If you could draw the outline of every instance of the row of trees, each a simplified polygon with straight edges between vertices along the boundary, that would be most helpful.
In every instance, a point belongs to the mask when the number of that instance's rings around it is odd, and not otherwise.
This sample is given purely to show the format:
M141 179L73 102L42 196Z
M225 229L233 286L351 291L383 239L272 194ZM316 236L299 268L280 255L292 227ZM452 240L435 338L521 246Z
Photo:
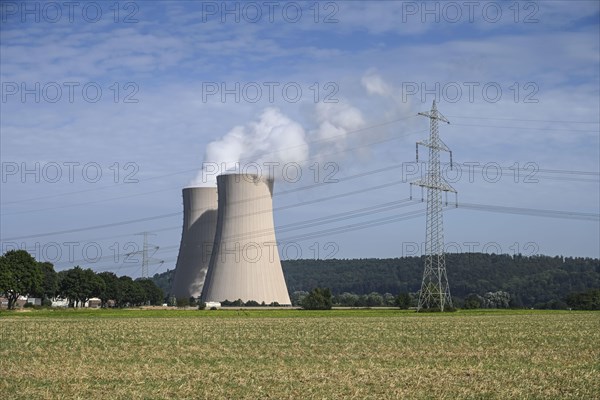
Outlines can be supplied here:
M264 301L260 303L254 300L250 300L245 302L240 299L234 301L226 300L220 302L222 306L241 307L245 306L248 307L268 307L266 306L275 307L280 306L280 304L276 302L271 303L267 305ZM174 305L178 307L186 307L190 306L192 307L197 306L201 309L205 309L207 304L203 302L198 298L193 297L187 298L175 298L171 297L169 303L170 305Z
M94 297L100 298L102 307L109 307L109 301L115 302L110 305L117 307L121 307L147 305L160 305L163 301L163 292L149 279L138 279L134 280L127 276L123 276L119 277L115 274L111 272L103 272L96 274L90 269L82 269L79 267L75 267L69 270L59 272L60 282L59 296L68 298L72 302L71 306L83 305L89 298Z
M163 300L163 292L151 279L139 279L135 280L126 276L119 277L111 272L96 273L90 269L84 269L78 266L68 270L64 270L57 273L51 263L43 262L37 262L26 250L11 250L0 257L0 294L4 294L8 299L9 309L13 309L19 296L23 295L42 298L44 304L49 305L52 298L59 297L68 299L71 307L83 306L91 297L101 298L102 306L106 307L111 300L114 306L121 307L148 304L161 304Z
M534 307L552 301L563 301L570 294L600 288L600 260L591 258L507 255L476 253L446 254L446 266L453 300L460 305L472 292L483 297L489 292L494 293L499 291L511 293L511 305L517 307ZM404 257L391 259L369 259L289 260L281 262L289 292L308 291L317 286L328 287L335 296L345 292L368 296L371 293L415 293L420 289L424 263L424 257Z
M240 299L233 301L225 300L221 302L222 307L223 306L231 306L235 307L239 306L254 307L278 307L281 305L277 302L273 302L268 304L264 302L264 301L260 303L257 301L253 300L249 300L245 302Z
M586 292L573 293L566 298L565 301L568 306L574 309L583 310L600 310L600 289L593 289L595 290L584 291Z
M330 297L332 305L346 307L398 307L406 309L413 305L416 306L417 298L407 293L401 293L396 296L390 293L381 294L377 292L372 292L368 294L358 294L346 292ZM304 306L305 300L310 293L305 291L294 291L290 297L293 305L298 306ZM331 289L319 289L322 290L327 290L331 296Z
M510 308L516 306L511 300L510 294L504 291L498 291L496 292L488 292L481 296L477 294L471 294L467 296L463 303L463 307L467 309L486 308Z
M290 296L293 306L299 306L305 309L316 310L328 310L334 306L351 307L378 307L385 306L406 309L417 306L418 300L418 293L401 293L396 296L389 293L381 294L374 292L367 295L360 295L346 292L333 296L330 289L317 287L309 292L303 291L296 291ZM508 308L518 308L512 301L511 295L503 290L494 292L488 292L483 295L469 294L464 301L455 302L455 306L467 309L487 308L491 309ZM547 304L539 305L535 308L565 309L570 308L578 310L600 310L600 290L592 290L584 292L571 294L563 300L553 301ZM276 303L266 304L250 300L246 302L239 299L235 301L226 300L220 303L225 306L243 307L241 306L280 306ZM177 306L196 305L195 299L191 298L183 304L179 304L181 299L177 299ZM206 304L198 303L201 309L205 308Z
M600 288L600 260L592 258L560 257L473 253L446 254L446 263L453 301L458 307L463 307L468 296L474 294L483 298L489 293L503 292L510 293L510 307L559 308L566 306L565 298L571 294ZM421 287L424 258L415 256L389 259L340 259L318 260L310 259L281 261L288 289L293 297L295 292L307 292L318 286L331 288L334 304L354 306L377 306L380 300L372 293L380 293L384 298L383 305L394 306L391 293L416 293ZM167 293L170 289L175 271L171 270L154 276L153 280ZM358 300L352 297L347 302L335 298L345 293L360 295ZM486 300L478 299L476 303L481 307L487 307Z
M397 296L387 293L382 295L376 292L365 295L360 295L346 292L331 297L331 290L317 288L310 292L296 291L291 296L293 305L311 309L326 309L320 305L325 304L322 298L329 298L328 302L334 306L359 307L374 307L385 306L406 309L417 306L418 300L418 293L401 293ZM534 308L539 309L563 309L586 310L600 310L600 288L586 291L573 293L562 299L536 304ZM473 293L468 295L463 302L459 299L454 301L454 305L466 309L475 309L484 308L493 309L522 308L513 301L511 294L505 291L497 291L495 292L488 292L482 295Z

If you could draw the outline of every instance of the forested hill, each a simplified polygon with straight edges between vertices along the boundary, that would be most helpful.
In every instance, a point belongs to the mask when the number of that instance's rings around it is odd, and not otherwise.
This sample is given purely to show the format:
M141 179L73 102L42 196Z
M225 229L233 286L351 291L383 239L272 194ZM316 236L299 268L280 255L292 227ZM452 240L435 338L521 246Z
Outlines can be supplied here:
M513 304L519 306L533 306L540 303L563 299L571 293L600 287L600 259L539 256L502 255L475 253L446 254L447 272L453 298L460 300L472 293L481 295L500 290L508 292L513 300ZM290 260L282 262L285 277L290 294L296 291L308 291L317 286L330 288L334 294L349 292L357 294L367 294L372 292L397 294L405 292L417 292L421 286L424 257L404 257L391 259L368 259ZM174 271L170 270L162 274L157 274L152 278L167 294L170 290L170 285Z

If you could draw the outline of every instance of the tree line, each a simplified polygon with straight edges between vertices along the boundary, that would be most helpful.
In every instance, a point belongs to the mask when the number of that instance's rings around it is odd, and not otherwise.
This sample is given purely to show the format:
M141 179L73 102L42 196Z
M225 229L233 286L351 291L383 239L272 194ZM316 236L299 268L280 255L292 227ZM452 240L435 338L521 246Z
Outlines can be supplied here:
M565 308L569 305L566 300L569 295L600 288L600 260L596 258L535 256L475 253L446 254L446 263L452 298L457 306L464 307L468 297L470 307L487 307L494 303L502 305L501 298L492 298L488 293L506 292L510 295L510 307ZM384 304L389 305L391 297L411 293L413 305L415 295L420 289L423 271L424 257L404 257L387 259L371 259L287 260L281 262L288 290L292 299L295 292L308 292L317 287L330 288L335 302L336 297L346 293L358 296L347 302L353 302L359 306L368 306L379 301L373 293L388 297ZM166 293L170 291L174 270L169 270L152 278Z
M10 250L0 257L0 291L8 300L8 308L13 309L19 296L25 296L41 298L43 305L51 305L51 299L58 297L68 299L70 307L82 307L91 298L100 298L102 307L112 306L119 307L136 306L148 304L154 305L161 304L164 298L163 291L150 279L133 279L127 276L119 277L111 272L96 273L90 269L86 269L76 266L70 269L56 272L53 265L47 262L38 262L26 250Z
M483 308L488 308L492 304L504 305L507 299L501 295L489 295L504 292L510 296L510 307L556 308L566 308L568 295L600 288L600 260L595 258L506 255L476 253L446 254L446 266L452 297L457 306L462 307L469 296L472 301L477 295L477 303ZM329 287L334 297L346 293L367 296L372 293L397 295L401 293L414 295L420 290L424 264L424 257L404 257L389 259L369 259L289 260L282 263L284 274L288 289L292 295L296 291L308 291L316 287ZM376 297L371 296L371 302Z
M484 308L513 307L600 309L600 260L592 258L506 255L475 253L447 254L446 262L451 291L455 306L466 308ZM127 307L148 304L161 304L171 287L174 270L169 270L150 279L132 279L126 276L117 277L112 271L98 273L78 266L55 273L52 263L38 262L25 250L11 250L0 257L0 295L6 296L12 309L20 295L42 298L47 306L54 297L68 298L70 307L81 306L94 296L100 298L103 306ZM282 262L283 271L293 304L299 305L298 296L305 296L315 288L328 288L332 295L332 304L355 307L398 306L399 295L410 307L415 305L421 282L424 257L404 257L391 259L286 260Z

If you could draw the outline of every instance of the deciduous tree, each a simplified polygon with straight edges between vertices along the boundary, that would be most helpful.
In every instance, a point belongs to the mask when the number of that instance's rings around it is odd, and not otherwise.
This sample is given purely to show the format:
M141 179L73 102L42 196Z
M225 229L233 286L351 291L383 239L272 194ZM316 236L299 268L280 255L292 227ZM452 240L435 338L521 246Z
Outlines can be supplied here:
M135 281L143 289L145 296L144 301L152 305L158 305L162 304L164 296L163 292L152 280L148 279L139 279Z
M309 310L327 310L332 308L332 297L331 292L329 288L321 288L317 287L312 290L302 301L302 308Z
M97 275L104 283L104 287L99 296L98 296L101 300L101 307L107 307L109 299L114 301L118 303L118 300L121 296L121 289L119 279L115 273L111 272L102 272Z
M26 250L11 250L0 257L0 292L4 293L8 299L8 308L13 309L19 296L32 294L41 290L44 275L39 264Z
M55 297L58 291L58 276L54 269L53 263L47 262L39 262L38 265L43 275L42 283L38 291L34 293L36 297L40 297L45 301L54 297Z
M78 266L73 268L59 273L59 293L64 297L68 298L71 304L82 307L91 297L99 297L105 288L105 282L90 269L83 269Z

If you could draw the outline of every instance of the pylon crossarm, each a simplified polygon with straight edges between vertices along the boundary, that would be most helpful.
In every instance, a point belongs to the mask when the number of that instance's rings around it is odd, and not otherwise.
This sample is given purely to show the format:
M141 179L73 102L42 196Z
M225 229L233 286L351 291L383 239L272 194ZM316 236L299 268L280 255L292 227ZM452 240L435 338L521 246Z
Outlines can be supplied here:
M457 192L453 187L448 184L444 182L438 183L432 183L426 180L419 180L409 183L412 185L423 187L430 189L436 189L440 190L444 192L448 192L457 193Z
M421 145L428 148L443 151L450 152L450 149L439 139L437 140L439 141L438 145L431 145L429 141L427 140L417 142L417 146Z

